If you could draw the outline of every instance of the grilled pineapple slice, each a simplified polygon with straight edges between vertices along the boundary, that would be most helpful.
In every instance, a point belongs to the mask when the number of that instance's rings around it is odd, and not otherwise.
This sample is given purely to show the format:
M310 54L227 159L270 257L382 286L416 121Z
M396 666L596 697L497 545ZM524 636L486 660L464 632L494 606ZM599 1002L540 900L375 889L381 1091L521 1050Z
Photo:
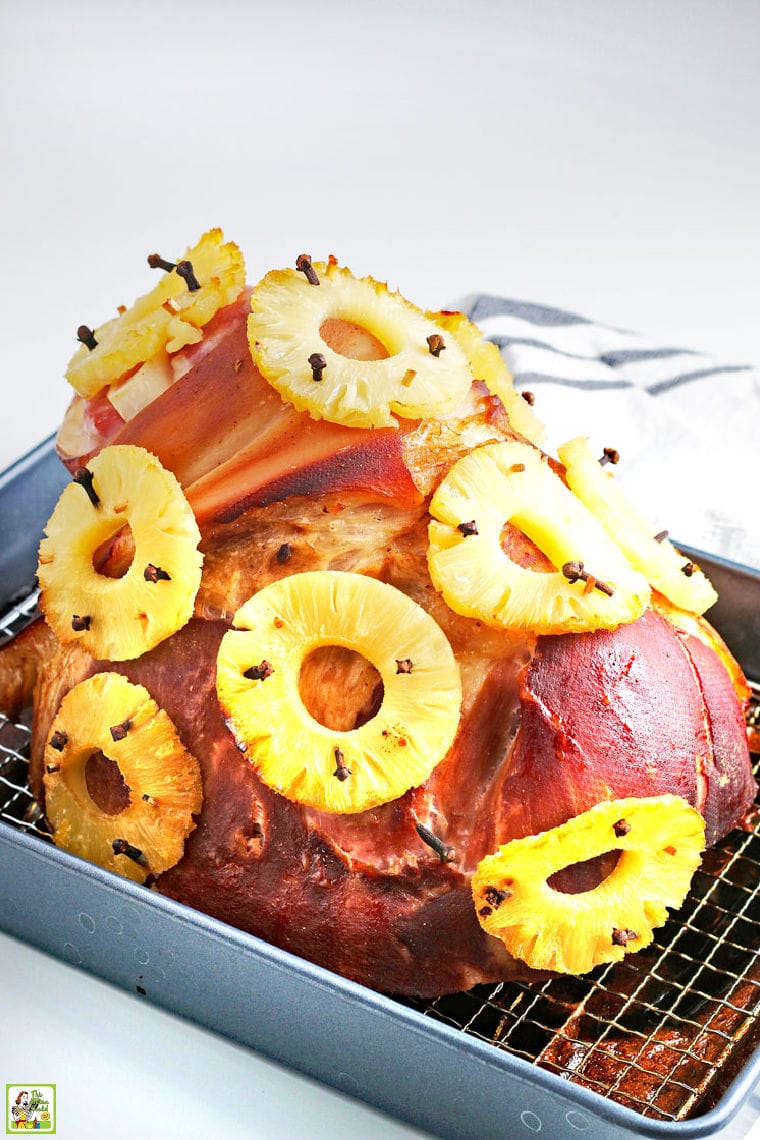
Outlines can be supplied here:
M195 826L194 817L202 808L202 785L198 761L184 748L168 715L156 705L147 690L114 672L99 673L75 685L62 700L46 747L44 780L46 812L56 845L130 879L143 883L149 874L157 875L175 865L183 855L185 840ZM104 765L118 768L119 795L101 804ZM91 776L91 764L100 767L101 781Z
M394 586L351 572L316 571L288 576L263 588L236 612L233 629L222 638L217 665L217 693L230 730L263 781L288 798L333 813L359 812L394 799L424 781L449 749L458 727L461 692L459 671L449 643L433 618ZM379 672L384 688L383 701L376 715L357 728L340 732L322 725L309 714L299 695L299 676L305 657L323 646L342 646L362 654Z
M225 243L222 230L212 228L176 264L190 263L195 283L180 275L176 269L165 273L149 293L137 299L131 307L94 330L95 347L91 349L84 344L73 355L66 372L67 379L81 396L88 397L117 381L146 361L151 360L164 349L171 353L202 338L200 330L219 309L235 300L245 285L245 265L242 253L233 242Z
M474 378L483 382L491 393L499 398L506 412L513 430L538 446L542 444L546 435L545 428L523 396L515 390L512 376L496 344L486 339L477 326L458 310L437 312L428 312L427 316L457 340L468 359Z
M201 576L200 533L191 509L176 478L149 451L132 445L105 447L64 489L46 527L47 535L40 544L38 574L41 608L61 643L76 640L96 658L118 661L136 658L182 627L190 619ZM93 561L97 553L128 526L134 545L134 556L124 576L110 577L97 571Z
M457 462L440 484L430 504L428 563L432 581L453 611L478 619L491 626L516 631L550 634L616 627L640 617L649 602L649 588L644 578L634 570L601 525L553 472L539 451L527 444L502 441L477 448ZM538 572L514 563L502 549L501 536L506 523L513 524L538 546L555 568L553 572Z
M445 413L457 405L469 389L473 379L464 353L454 338L449 338L444 350L427 340L440 334L440 328L419 309L372 278L358 278L333 262L309 264L314 284L294 268L269 272L253 291L248 329L252 357L262 374L296 409L308 411L312 417L359 428L398 427L393 414L408 418L434 417ZM383 359L359 359L336 352L321 334L328 323L337 321L351 324L367 330L388 353Z
M601 803L550 831L514 840L481 861L471 883L478 920L485 931L501 939L510 954L536 969L581 974L600 964L619 960L628 952L637 951L653 942L653 929L667 921L667 909L682 905L704 846L704 822L699 813L678 796L668 795L645 799L632 798ZM571 895L553 889L546 880L568 867L615 850L621 852L614 870L593 889Z
M576 495L601 522L609 534L619 545L632 565L646 577L653 587L676 606L691 613L702 614L717 601L717 594L705 574L678 551L666 538L658 542L649 523L622 491L611 472L605 470L594 457L587 437L576 437L558 448L559 457L565 466L568 485Z

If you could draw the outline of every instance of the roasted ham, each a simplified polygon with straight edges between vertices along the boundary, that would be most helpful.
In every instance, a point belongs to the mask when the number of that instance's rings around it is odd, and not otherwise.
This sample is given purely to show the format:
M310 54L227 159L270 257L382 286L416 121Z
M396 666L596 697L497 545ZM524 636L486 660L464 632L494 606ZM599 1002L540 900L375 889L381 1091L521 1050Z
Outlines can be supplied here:
M155 453L180 481L201 528L204 571L191 622L136 661L98 662L75 644L61 646L40 622L0 654L0 698L9 712L33 699L32 788L44 801L43 754L61 698L80 679L105 670L119 672L145 687L170 717L202 768L203 808L180 861L148 884L154 889L366 985L385 991L430 996L531 972L479 925L469 884L480 861L502 843L551 829L602 801L675 792L704 815L709 844L740 823L754 796L743 717L746 688L724 645L703 619L685 619L663 605L616 629L554 636L511 635L452 612L432 585L426 559L429 496L456 459L481 443L516 438L502 407L478 382L449 419L406 421L397 429L356 429L313 419L285 403L254 366L246 337L247 292L210 322L202 341L177 355L175 381L128 422L106 409L103 395L75 399L60 438L61 457L73 472L105 444L134 443ZM271 582L308 570L351 570L391 583L431 614L451 644L462 677L462 711L454 744L426 781L389 803L355 814L331 814L292 801L266 787L233 739L215 696L215 665L219 644L240 605ZM341 731L372 718L383 696L374 667L358 655L333 646L303 669L299 693L316 720ZM522 565L545 570L542 553L515 528L504 527L503 546ZM114 575L132 559L126 531L100 552L100 571ZM563 872L563 891L586 889L603 871L580 864ZM91 795L107 797L94 770Z

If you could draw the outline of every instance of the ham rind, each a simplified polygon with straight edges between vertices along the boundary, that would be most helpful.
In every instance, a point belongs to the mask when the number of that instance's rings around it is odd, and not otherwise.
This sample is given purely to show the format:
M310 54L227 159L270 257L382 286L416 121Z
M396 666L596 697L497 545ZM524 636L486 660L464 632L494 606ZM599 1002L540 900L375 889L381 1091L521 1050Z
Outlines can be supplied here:
M701 776L701 759L712 755L710 728L702 692L690 660L676 632L664 618L650 611L637 621L611 631L541 638L524 680L520 731L511 771L502 788L506 814L505 825L509 839L546 830L606 799L678 794L700 811L709 791Z
M396 430L360 430L311 419L307 413L294 410L263 378L250 358L246 325L248 299L229 308L223 324L216 326L204 352L198 345L187 359L188 371L132 419L103 440L111 444L136 444L152 452L182 483L200 526L213 521L230 521L252 505L261 505L297 494L312 494L353 489L407 504L423 500L403 460L403 437L416 425L409 421ZM68 466L77 466L81 460L71 459Z
M140 445L155 454L185 487L225 461L256 439L266 442L291 428L298 413L286 406L255 369L249 355L244 317L239 313L214 348L202 355L194 366L133 418L110 442Z
M296 413L297 419L280 424L276 430L237 453L233 458L189 485L186 494L199 523L233 521L251 506L262 506L294 496L358 490L400 503L414 504L423 501L402 458L403 433L389 429L365 431L312 421L304 414Z
M74 396L66 412L64 421L57 435L56 445L59 458L72 474L86 463L114 438L126 422L109 401L104 393L85 399L78 395Z
M248 509L297 496L317 497L340 492L360 494L371 500L419 506L456 459L475 444L512 437L502 404L477 381L460 407L452 413L451 422L399 420L397 428L365 430L317 420L287 404L259 373L250 356L246 325L248 295L213 318L201 343L184 350L176 364L180 377L126 424L114 411L101 417L102 433L82 430L89 406L111 408L103 392L88 402L76 397L67 412L68 429L59 436L59 454L72 472L106 444L133 444L150 450L178 478L201 526L234 520ZM351 348L358 354L357 333L354 329ZM75 439L87 451L77 456Z
M58 454L65 466L73 472L106 445L113 443L126 422L109 400L110 388L105 387L95 395L86 399L78 395L74 396L67 410L56 440ZM172 369L178 378L183 378L207 356L213 353L227 338L231 331L244 325L249 308L250 290L245 289L235 302L219 310L204 328L201 340L182 349L172 359ZM164 428L176 437L177 426L166 422ZM138 370L139 364L118 381L119 385ZM158 404L157 397L151 406ZM167 402L169 410L172 402Z

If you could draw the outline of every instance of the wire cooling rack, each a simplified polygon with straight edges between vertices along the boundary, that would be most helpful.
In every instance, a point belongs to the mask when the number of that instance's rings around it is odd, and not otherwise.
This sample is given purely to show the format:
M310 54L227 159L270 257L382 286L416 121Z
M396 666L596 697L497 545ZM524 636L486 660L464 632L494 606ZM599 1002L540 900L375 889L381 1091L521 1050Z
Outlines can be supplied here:
M685 903L646 949L582 977L555 977L543 983L503 983L429 1001L403 999L413 1008L599 1093L647 1117L665 1121L683 1120L703 1113L713 1106L757 1045L760 1032L760 812L756 805L752 830L736 829L705 853ZM753 684L748 723L760 726L760 686Z
M756 811L753 830L736 829L705 853L685 904L657 934L654 944L616 964L602 967L583 977L556 977L542 983L503 983L429 1001L397 999L417 1011L551 1071L650 1118L665 1121L684 1120L708 1111L757 1046L760 1035L760 811ZM0 821L49 841L44 819L27 786L29 727L0 715ZM0 617L0 646L36 616L36 596L33 592ZM753 685L748 721L760 730L760 686Z

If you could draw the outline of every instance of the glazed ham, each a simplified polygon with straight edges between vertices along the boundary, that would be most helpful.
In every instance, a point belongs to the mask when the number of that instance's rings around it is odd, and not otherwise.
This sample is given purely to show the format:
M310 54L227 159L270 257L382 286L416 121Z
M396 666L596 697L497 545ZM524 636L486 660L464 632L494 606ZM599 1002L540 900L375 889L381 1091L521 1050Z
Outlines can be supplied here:
M135 443L154 452L179 479L201 527L205 569L191 622L134 662L98 662L76 645L60 646L39 623L0 655L0 690L6 708L22 705L34 686L32 789L43 800L43 754L61 698L78 680L103 670L116 671L143 685L168 714L202 767L203 809L181 860L151 884L154 889L375 989L430 996L531 972L479 925L469 884L480 860L507 841L551 829L604 800L676 792L705 817L709 844L740 823L754 796L743 717L746 686L719 638L703 619L684 619L663 604L615 630L538 637L506 634L451 611L431 583L426 560L429 495L456 459L481 443L515 438L500 403L478 384L448 421L406 421L400 429L362 430L317 421L285 404L258 372L249 355L245 330L248 294L217 317L199 346L186 350L176 381L129 422L101 414L100 429L77 436L70 420L63 459L73 471L104 443ZM270 582L309 570L355 571L391 583L433 616L451 645L462 678L462 711L454 744L426 781L393 801L356 814L332 814L291 801L266 787L236 745L216 701L215 668L219 644L240 605ZM300 696L314 718L334 729L348 730L371 719L382 700L382 684L365 658L333 646L302 671ZM503 543L516 561L541 570L543 557L524 536L505 527ZM101 570L113 574L132 557L127 537L119 536L102 555ZM576 890L598 881L600 872L581 864L565 872L563 890Z
M380 499L420 502L422 498L403 459L404 440L409 430L363 431L312 419L283 402L254 366L249 353L245 322L249 305L247 295L218 314L203 340L174 361L180 378L126 424L100 393L84 403L74 400L72 407L87 426L81 437L67 430L65 452L58 443L62 460L73 472L92 456L95 437L99 446L136 443L158 456L162 464L177 475L201 525L213 520L233 518L250 505L261 505L295 495L320 495L344 489L360 490Z

